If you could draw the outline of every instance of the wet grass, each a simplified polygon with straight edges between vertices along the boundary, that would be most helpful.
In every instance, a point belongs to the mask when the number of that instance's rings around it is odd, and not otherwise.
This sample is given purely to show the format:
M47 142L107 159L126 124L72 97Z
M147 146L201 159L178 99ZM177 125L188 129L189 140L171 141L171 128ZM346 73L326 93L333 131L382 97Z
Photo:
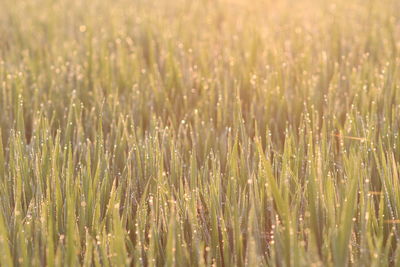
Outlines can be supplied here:
M0 8L0 266L261 266L394 266L399 264L400 189L399 185L400 151L400 84L398 51L400 47L400 3L394 0L276 1L203 0L197 1L91 0L1 0Z

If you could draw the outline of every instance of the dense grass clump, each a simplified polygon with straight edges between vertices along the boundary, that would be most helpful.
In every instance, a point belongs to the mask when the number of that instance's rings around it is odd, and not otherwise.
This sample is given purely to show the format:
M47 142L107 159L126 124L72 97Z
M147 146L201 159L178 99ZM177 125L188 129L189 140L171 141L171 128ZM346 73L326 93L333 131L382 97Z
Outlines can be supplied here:
M173 0L0 0L0 266L338 266L397 266L400 262L400 56L400 2L396 0L278 0Z

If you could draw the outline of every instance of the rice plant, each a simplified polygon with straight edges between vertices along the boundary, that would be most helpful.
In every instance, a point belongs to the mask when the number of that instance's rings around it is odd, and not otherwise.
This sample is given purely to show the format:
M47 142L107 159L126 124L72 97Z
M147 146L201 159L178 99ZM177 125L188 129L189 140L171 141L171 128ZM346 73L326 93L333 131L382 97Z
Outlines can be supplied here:
M112 0L1 0L0 9L0 266L396 266L400 264L400 47L400 2L396 0L252 0Z

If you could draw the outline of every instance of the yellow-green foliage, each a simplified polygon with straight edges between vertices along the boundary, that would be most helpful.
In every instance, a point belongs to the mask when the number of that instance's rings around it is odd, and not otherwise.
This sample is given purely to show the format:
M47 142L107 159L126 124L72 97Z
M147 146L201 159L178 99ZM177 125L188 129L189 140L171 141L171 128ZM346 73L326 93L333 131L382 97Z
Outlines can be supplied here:
M393 0L11 0L0 0L0 266L255 266L396 266L400 264L400 140L399 136L400 122L400 1Z

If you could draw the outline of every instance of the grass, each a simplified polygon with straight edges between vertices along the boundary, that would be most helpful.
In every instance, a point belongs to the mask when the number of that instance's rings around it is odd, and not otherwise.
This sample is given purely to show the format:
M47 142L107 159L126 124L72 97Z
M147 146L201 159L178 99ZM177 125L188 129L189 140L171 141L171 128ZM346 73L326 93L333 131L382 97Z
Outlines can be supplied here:
M400 122L400 56L400 3L395 0L302 0L296 1L244 0L156 1L134 0L1 0L0 8L0 266L299 266L397 266L400 262L400 140L399 136Z

